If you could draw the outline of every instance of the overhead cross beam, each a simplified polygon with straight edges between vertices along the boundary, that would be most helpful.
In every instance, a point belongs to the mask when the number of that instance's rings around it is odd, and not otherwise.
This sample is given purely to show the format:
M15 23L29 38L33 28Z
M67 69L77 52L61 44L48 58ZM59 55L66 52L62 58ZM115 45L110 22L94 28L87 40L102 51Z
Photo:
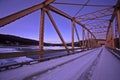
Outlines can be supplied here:
M101 29L105 28L103 29L107 29L108 26L98 26L100 27L96 26L94 27L89 28L89 30L94 30Z
M58 4L67 5L72 6L70 5L75 6L85 6L98 7L113 7L115 5L101 5L89 4L81 4L71 3L59 2L53 2L53 4Z
M89 20L93 20L104 17L112 15L113 9L112 7L108 8L107 8L93 12L81 15L76 17L76 20L81 22L84 21Z
M108 31L100 31L98 32L91 32L94 33L103 33Z
M97 21L85 23L85 25L96 37L97 38L99 37L97 36L95 35L97 34L102 34L102 32L103 30L105 34L106 33L108 26L109 21L103 20L99 21ZM106 38L106 36L104 34L104 38Z

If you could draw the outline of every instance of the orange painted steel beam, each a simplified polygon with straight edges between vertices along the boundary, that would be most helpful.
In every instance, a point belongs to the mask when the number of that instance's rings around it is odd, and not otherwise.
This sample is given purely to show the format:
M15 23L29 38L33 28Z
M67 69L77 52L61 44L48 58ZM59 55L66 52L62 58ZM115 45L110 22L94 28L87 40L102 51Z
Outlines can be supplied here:
M42 8L41 10L41 14L40 21L40 28L39 41L39 47L40 51L43 51L44 41L44 22L45 16L45 12ZM39 59L41 59L43 57L41 53L39 55Z
M90 21L86 23L83 24L90 26L91 25L97 25L95 26L100 25L102 26L104 24L108 24L109 22L109 20L98 20L96 21L91 21L90 23Z
M82 45L83 51L85 46L84 42L85 32L83 26L82 28Z
M90 30L101 29L105 28L104 29L106 28L106 30L108 26L95 26L97 27L92 27L88 29Z
M76 17L76 20L81 21L79 22L89 20L93 20L103 17L112 15L113 9L111 6L110 8L106 8L101 10L97 10L97 11L85 14L81 15Z
M81 45L79 35L77 29L75 25L74 29L75 27L75 30L77 37L80 47Z
M91 34L91 48L93 48L93 36Z
M71 20L74 18L69 15L58 9L50 5L46 7L48 8L48 9L52 11L65 17L66 18L67 18Z
M114 5L102 5L90 4L83 4L71 3L59 2L53 2L53 4L60 4L64 5L68 5L72 6L70 5L75 6L86 6L99 7L114 7Z
M72 20L74 18L69 15L58 9L50 5L46 7L48 9L58 14L63 16L68 19ZM91 33L95 39L96 39L96 38L89 29L84 26L86 25L81 24L79 21L75 20L76 23L82 27L84 27L89 33L90 31L90 35Z
M5 17L0 19L0 27L3 27L5 25L15 21L16 20L21 18L31 13L44 7L48 5L54 1L55 0L47 0L37 5L31 7L18 12Z
M107 47L112 48L114 48L114 41L112 40L114 40L113 36L114 38L113 31L113 27L112 23L111 23L108 34L107 43Z
M90 33L90 48L92 48L92 35Z
M108 31L100 31L98 32L91 32L94 33L103 33Z
M60 29L58 29L56 24L49 11L46 11L47 14L50 20L53 25L54 29L55 29L62 42L65 47L65 49L66 49L68 53L70 53L68 48L67 47L67 46L59 30Z
M85 23L85 25L91 32L96 33L94 32L99 32L100 35L101 31L104 31L102 30L106 31L108 27L109 21L103 20L101 21L97 22L99 21L97 21ZM95 34L93 34L97 37L95 38L99 37ZM106 38L105 34L104 37L105 38Z
M76 21L72 20L72 50L74 53L74 34L75 26L75 22Z
M78 16L76 15L79 14L79 13L85 6L82 6L75 14L74 16ZM87 0L85 3L85 5L90 1L91 0Z
M89 34L88 36L89 32L87 30L86 34L87 40L86 39L87 43L87 49L89 49Z
M87 47L87 42L86 31L84 29L84 45L86 49Z
M88 40L88 50L90 47L90 43L89 32L87 32Z
M118 7L120 6L119 3L120 5L120 0L117 1L119 2L116 3L114 11L111 17L109 25L107 30L106 39L108 38L109 28L110 28L113 21L117 13Z
M117 20L118 28L119 40L119 48L120 46L120 10L117 10Z
M115 46L114 37L114 33L113 24L111 24L111 34L112 42L111 40L112 44L112 47L114 50Z

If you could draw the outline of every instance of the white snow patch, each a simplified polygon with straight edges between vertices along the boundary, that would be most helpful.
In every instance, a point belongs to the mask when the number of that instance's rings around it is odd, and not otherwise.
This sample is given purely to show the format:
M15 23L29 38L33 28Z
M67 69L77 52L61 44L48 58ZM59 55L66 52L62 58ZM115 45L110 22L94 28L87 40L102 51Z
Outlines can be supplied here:
M116 50L120 51L119 47L118 49L117 47Z
M14 48L5 48L1 47L3 48L0 47L0 53L13 52L17 52L19 51Z
M29 61L34 59L28 58L24 56L25 57L18 57L14 59L14 61L19 62L24 62Z
M120 80L120 60L118 59L106 49L104 48L103 47L103 52L100 59L99 63L95 69L91 80Z
M21 57L12 58L4 59L0 59L0 66L2 66L12 64L16 63L29 61L33 60L33 59L25 57L25 56Z

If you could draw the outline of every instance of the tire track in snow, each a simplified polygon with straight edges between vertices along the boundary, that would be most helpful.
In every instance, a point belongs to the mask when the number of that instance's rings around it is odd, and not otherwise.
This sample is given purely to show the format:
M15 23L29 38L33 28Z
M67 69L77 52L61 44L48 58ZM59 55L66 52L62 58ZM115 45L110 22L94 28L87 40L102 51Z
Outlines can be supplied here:
M73 59L67 61L58 65L52 67L45 70L31 75L23 79L24 80L34 80L35 77L36 79L36 77L46 73L49 71L51 71L57 68L58 67L62 66L69 63L74 61L80 58L81 57L82 57L91 53L92 53L97 50L96 48L93 52L93 50L84 54L77 57Z
M77 80L91 80L91 78L93 74L93 72L100 59L101 54L103 50L102 48L101 50L96 58L90 66L84 71L80 77L79 76Z

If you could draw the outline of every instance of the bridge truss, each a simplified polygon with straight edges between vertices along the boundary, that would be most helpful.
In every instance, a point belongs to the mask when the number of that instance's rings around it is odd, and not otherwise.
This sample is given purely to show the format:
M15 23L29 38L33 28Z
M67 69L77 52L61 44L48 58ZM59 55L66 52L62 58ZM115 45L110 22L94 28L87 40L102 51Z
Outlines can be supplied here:
M9 24L29 14L35 12L33 11L40 10L41 8L40 23L40 28L39 43L39 47L40 51L45 51L43 50L44 44L44 32L45 18L46 14L45 16L46 13L51 22L60 39L63 44L65 48L68 53L74 52L74 46L75 48L74 41L75 34L76 34L80 48L82 48L82 50L87 49L94 48L99 46L98 43L98 39L102 39L106 40L105 45L108 47L113 48L117 47L115 45L115 31L114 33L115 26L114 28L115 24L114 22L116 19L116 25L118 33L119 43L119 49L120 47L120 4L120 0L117 1L115 5L105 5L97 4L99 5L93 4L89 4L89 1L91 0L88 0L84 3L82 4L66 2L60 2L53 0L45 0L45 1L39 4L35 5L31 7L18 12L5 17L0 19L0 27L5 27L5 25ZM72 28L71 35L71 43L72 48L71 52L67 45L59 29L58 30L58 26L55 21L52 15L51 16L51 12L53 12L64 17L65 18L69 19L71 22L71 27L69 28ZM73 14L75 15L70 15L66 12L56 7L53 6L55 5L63 5L76 7L76 6L81 8ZM101 8L103 9L91 12L90 12L80 15L80 12L86 7L103 7ZM80 37L77 29L76 24L80 26L78 27L82 27L82 36ZM43 58L42 57L42 54L39 54L39 59ZM82 38L82 43L80 43L80 42Z

